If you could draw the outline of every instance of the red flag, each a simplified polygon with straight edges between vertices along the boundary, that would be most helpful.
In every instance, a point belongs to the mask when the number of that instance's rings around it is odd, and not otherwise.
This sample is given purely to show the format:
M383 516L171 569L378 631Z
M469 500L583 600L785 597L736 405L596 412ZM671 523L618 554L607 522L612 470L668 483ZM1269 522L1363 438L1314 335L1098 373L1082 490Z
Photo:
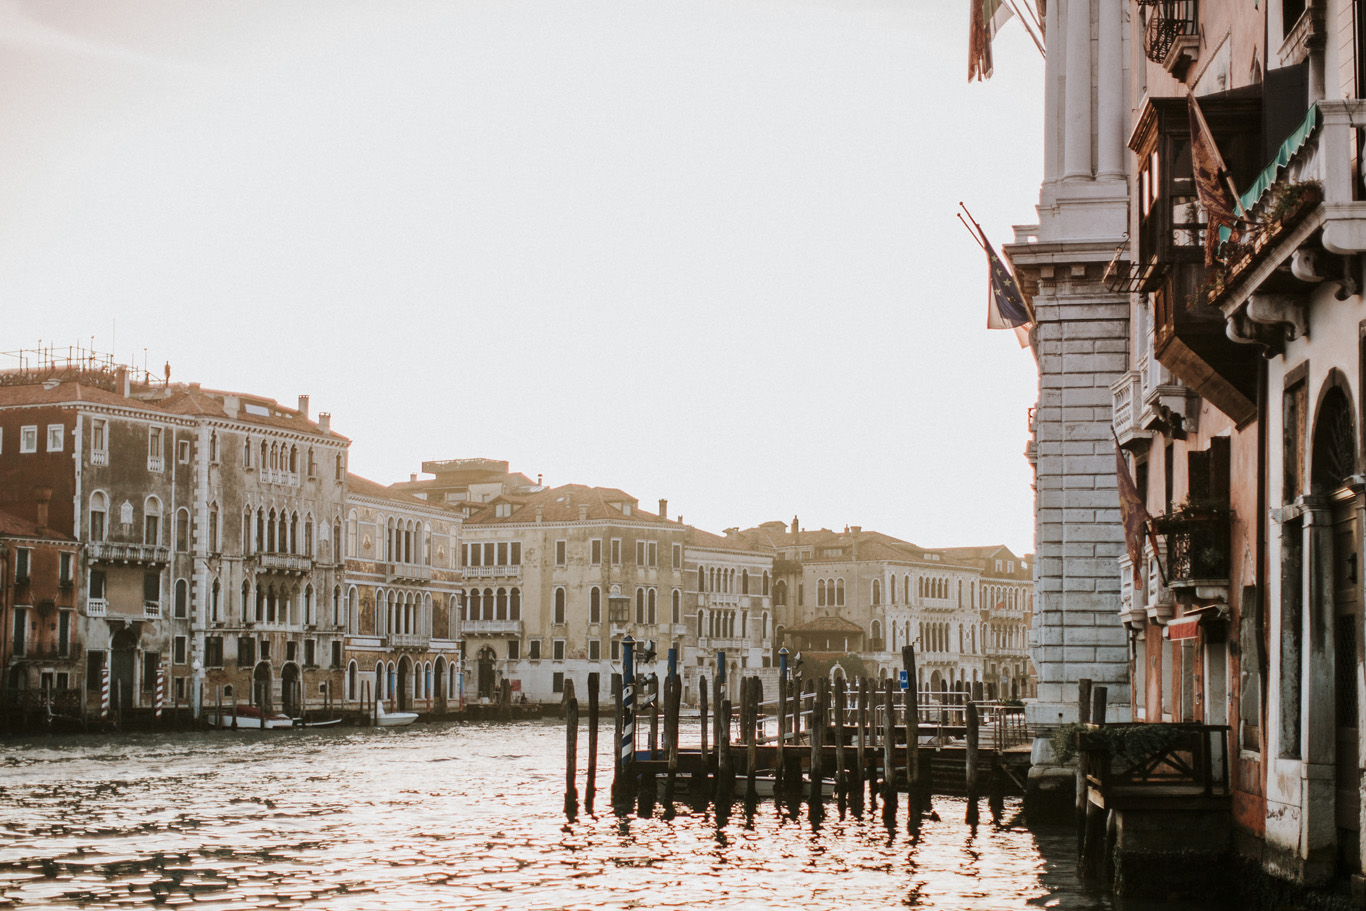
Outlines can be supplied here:
M1231 189L1222 156L1194 95L1188 94L1193 180L1200 202L1206 213L1205 263L1207 267L1215 262L1215 254L1220 242L1219 231L1222 226L1232 230L1231 238L1236 240L1238 216L1234 210L1242 208Z

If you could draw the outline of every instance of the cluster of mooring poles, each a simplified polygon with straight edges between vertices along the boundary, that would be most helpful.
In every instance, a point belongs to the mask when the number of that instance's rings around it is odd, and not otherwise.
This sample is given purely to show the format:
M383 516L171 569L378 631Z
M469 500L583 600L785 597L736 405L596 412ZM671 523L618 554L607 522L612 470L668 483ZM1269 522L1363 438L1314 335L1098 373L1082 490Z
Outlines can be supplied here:
M759 676L746 676L738 681L739 711L728 696L725 653L719 651L709 693L707 677L699 678L697 745L683 745L678 737L682 690L677 649L669 649L663 687L658 675L639 676L635 665L637 643L629 637L622 641L622 672L610 678L614 709L614 774L609 795L615 812L649 817L661 804L663 819L674 817L678 798L697 811L713 807L718 823L725 823L735 804L742 801L746 814L753 814L760 800L771 800L778 810L797 820L804 802L813 827L825 817L827 801L833 799L840 817L881 809L885 825L895 828L900 793L907 794L908 829L914 829L931 809L931 750L921 748L921 736L944 732L946 707L920 704L913 647L902 648L904 675L900 686L893 680L801 679L799 668L789 669L787 649L781 649L777 691L767 702ZM977 703L961 704L965 745L963 767L967 798L966 822L978 823L979 783L979 715ZM579 707L573 681L565 679L567 770L564 813L572 821L581 809L577 784ZM592 814L596 782L599 674L588 674L588 753L582 807ZM1003 782L993 761L989 805L993 818L998 820L1003 808Z

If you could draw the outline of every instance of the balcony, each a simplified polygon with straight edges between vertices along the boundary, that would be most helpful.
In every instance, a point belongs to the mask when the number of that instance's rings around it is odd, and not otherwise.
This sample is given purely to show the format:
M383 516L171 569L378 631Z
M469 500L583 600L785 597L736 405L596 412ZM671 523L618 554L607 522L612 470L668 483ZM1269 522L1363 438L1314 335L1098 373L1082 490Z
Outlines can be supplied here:
M312 571L314 562L311 557L299 555L274 553L259 553L253 556L259 571L287 575L299 576Z
M466 620L461 623L462 634L466 636L521 636L523 632L523 620Z
M388 563L385 569L386 583L418 583L430 581L433 577L433 572L430 566L416 564L394 563Z
M109 454L107 449L95 449L90 451L90 461L93 466L108 466Z
M87 611L86 609L87 616L94 617L102 617L107 615L108 605L106 600L102 598L89 598L86 603Z
M1161 570L1162 566L1166 563L1168 547L1167 541L1159 537L1157 541L1158 550L1154 552L1150 544L1145 546L1145 555L1147 579L1147 597L1146 612L1148 619L1160 625L1166 624L1174 614L1174 596Z
M129 543L93 542L87 546L91 562L132 564L152 566L165 565L169 560L169 548L164 546Z
M1132 370L1126 373L1110 387L1112 396L1112 421L1115 433L1121 446L1126 446L1135 441L1146 441L1147 435L1138 433L1139 429L1137 416L1142 384L1140 371Z
M732 593L706 592L698 594L697 602L699 607L737 609L741 606L741 595Z
M1196 0L1138 0L1143 16L1143 32L1142 45L1146 58L1161 65L1178 79L1182 79L1197 55L1199 43L1199 30Z
M1166 538L1167 586L1175 592L1186 592L1201 600L1227 599L1229 583L1231 556L1230 515L1226 509L1183 510L1170 517L1157 520L1158 529Z
M400 634L394 633L385 637L385 643L388 648L395 649L409 649L426 650L430 643L430 635L418 633Z
M1366 195L1353 179L1352 171L1366 121L1366 100L1319 101L1282 143L1274 159L1248 185L1240 200L1251 218L1265 225L1257 235L1228 254L1226 266L1216 274L1208 300L1226 316L1229 336L1273 356L1282 352L1285 342L1308 334L1307 301L1313 287L1326 281L1338 283L1350 293L1352 282L1350 270L1341 258L1366 252Z
M1136 408L1138 426L1144 430L1160 432L1178 439L1184 438L1187 433L1195 431L1198 417L1198 403L1190 403L1187 388L1152 354L1155 339L1151 332L1147 340L1147 349L1139 361L1139 372L1141 380L1141 397Z
M504 578L516 580L520 580L522 575L522 565L503 565L501 566L467 566L462 569L464 580L477 579L483 579Z
M145 601L143 607L144 607L143 616L148 619L160 619L162 616L162 610L160 602L156 601Z

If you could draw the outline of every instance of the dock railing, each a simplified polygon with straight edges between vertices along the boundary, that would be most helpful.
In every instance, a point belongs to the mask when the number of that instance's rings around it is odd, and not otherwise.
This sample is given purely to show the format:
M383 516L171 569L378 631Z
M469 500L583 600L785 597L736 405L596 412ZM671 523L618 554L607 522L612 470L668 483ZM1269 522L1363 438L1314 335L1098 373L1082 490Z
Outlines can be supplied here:
M1174 723L1154 724L1128 723L1089 726L1078 732L1078 747L1085 754L1088 784L1104 795L1116 787L1133 788L1151 787L1158 788L1185 787L1208 796L1229 794L1229 727L1224 725L1206 725L1194 723Z

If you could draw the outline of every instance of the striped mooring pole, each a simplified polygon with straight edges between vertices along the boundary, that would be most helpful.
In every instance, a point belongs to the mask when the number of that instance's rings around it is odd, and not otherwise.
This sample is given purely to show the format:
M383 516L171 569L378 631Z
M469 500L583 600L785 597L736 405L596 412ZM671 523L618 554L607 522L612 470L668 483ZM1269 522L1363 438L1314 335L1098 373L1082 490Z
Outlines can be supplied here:
M622 777L623 781L631 781L632 768L635 756L634 733L635 708L634 703L634 639L628 635L622 641L623 668L622 683L622 733L619 748L621 757Z
M110 705L110 669L107 661L101 666L101 707L100 711L102 719L107 719L109 715Z
M160 719L162 715L164 701L165 681L165 675L164 668L158 664L156 671L156 684L154 710L155 719Z

